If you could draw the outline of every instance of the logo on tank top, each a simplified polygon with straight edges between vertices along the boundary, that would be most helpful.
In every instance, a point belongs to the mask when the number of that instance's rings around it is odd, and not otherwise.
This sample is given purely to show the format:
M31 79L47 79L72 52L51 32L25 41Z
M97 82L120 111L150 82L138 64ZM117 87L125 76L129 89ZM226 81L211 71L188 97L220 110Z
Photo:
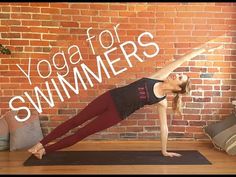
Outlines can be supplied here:
M149 97L146 83L145 86L138 87L139 99L144 101L148 101Z

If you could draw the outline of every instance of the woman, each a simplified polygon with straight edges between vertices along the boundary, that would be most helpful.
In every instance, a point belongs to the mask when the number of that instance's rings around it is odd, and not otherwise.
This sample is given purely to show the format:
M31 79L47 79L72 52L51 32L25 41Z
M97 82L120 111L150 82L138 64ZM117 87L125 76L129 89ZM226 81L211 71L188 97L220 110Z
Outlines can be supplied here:
M57 150L68 147L95 133L103 130L115 125L137 110L141 108L145 105L157 104L157 108L160 119L161 137L162 153L164 156L177 157L181 156L180 154L167 151L168 128L167 125L167 101L166 96L170 93L175 93L176 95L173 102L173 110L178 111L179 94L183 94L189 92L189 78L185 75L170 75L170 73L185 62L204 52L209 52L210 48L205 45L201 48L196 50L169 64L150 77L140 79L126 86L110 90L98 97L86 106L80 113L66 121L57 127L37 144L28 150L38 158L42 160L42 156ZM68 136L53 144L47 145L48 143L65 134L70 130L81 125L87 121L93 119L95 116L95 119L88 123L73 134ZM217 48L211 48L212 51Z

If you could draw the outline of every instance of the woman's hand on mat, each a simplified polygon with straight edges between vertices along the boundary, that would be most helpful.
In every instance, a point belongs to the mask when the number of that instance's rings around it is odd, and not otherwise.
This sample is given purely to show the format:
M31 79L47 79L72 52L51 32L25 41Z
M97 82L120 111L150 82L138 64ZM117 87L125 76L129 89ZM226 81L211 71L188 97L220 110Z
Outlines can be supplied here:
M183 155L177 153L171 152L163 152L161 153L165 156L174 157L179 157Z

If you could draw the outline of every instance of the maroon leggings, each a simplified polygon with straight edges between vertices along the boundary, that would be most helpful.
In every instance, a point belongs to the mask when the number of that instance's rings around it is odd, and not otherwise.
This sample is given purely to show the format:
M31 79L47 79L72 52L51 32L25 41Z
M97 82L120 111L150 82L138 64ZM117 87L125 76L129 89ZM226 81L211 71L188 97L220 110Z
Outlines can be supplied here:
M119 115L117 111L114 103L109 91L105 92L105 93L98 97L86 106L80 113L66 121L57 127L39 142L44 146L46 153L52 152L63 148L68 147L85 138L95 133L108 128L118 123L122 120ZM49 142L65 134L72 129L79 126L87 121L93 119L91 118L97 117L96 118L81 128L73 134L64 138L57 142L53 144L46 146Z

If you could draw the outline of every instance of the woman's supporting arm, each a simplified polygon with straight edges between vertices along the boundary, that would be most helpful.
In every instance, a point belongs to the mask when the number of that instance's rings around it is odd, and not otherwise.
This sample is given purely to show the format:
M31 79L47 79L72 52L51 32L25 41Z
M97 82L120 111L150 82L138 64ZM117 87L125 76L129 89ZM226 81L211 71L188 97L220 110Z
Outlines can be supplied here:
M168 128L167 121L166 108L162 105L158 105L157 108L158 108L158 112L160 120L160 131L161 135L160 133L161 142L162 154L163 154L167 153L167 149L168 133Z
M161 146L162 150L161 150L163 155L165 156L169 156L172 157L177 156L177 157L181 156L180 154L172 152L168 152L167 150L168 134L167 116L167 112L166 114L167 108L167 100L162 100L165 102L161 102L163 103L157 105L157 107L160 119L161 138Z

